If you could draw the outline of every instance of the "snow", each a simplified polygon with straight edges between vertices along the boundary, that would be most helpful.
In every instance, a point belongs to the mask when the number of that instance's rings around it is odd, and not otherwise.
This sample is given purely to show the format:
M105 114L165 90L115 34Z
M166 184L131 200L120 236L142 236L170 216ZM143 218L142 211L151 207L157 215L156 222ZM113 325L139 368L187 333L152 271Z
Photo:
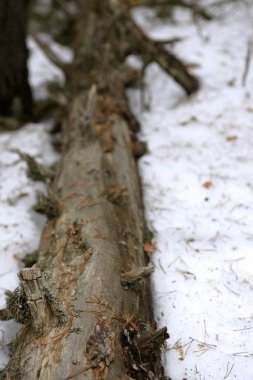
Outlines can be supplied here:
M191 71L201 79L201 89L197 94L187 99L181 89L154 64L150 65L145 78L146 93L143 100L137 91L130 91L129 98L142 126L140 138L147 142L149 153L138 162L142 180L147 221L155 234L156 253L152 257L155 270L152 280L155 316L160 326L167 326L171 336L164 354L166 373L174 380L234 379L253 380L253 316L252 301L253 279L252 269L253 265L253 210L252 201L253 179L252 165L253 159L253 70L250 66L245 87L242 83L248 44L253 42L252 24L253 4L241 2L241 7L234 3L219 9L219 16L211 22L193 21L188 12L177 9L173 24L170 20L158 21L150 10L137 10L134 15L137 22L143 26L148 34L154 38L164 39L182 37L182 41L170 49L187 62Z
M136 9L134 16L151 37L158 39L181 37L181 42L168 47L188 63L189 70L200 78L202 89L196 94L187 99L182 89L155 64L149 65L145 77L145 91L142 95L134 89L129 92L130 102L142 125L140 138L148 143L149 153L138 162L142 179L146 216L150 227L155 233L156 252L151 255L155 270L152 280L155 316L160 326L167 326L171 337L163 356L167 375L174 380L240 379L253 380L253 312L252 308L253 268L253 207L252 203L253 177L252 170L253 148L253 71L251 65L247 77L246 84L242 85L248 46L253 41L252 26L253 4L249 1L241 1L239 7L237 2L211 9L217 16L213 21L193 20L188 11L176 8L172 19L157 20L153 11L144 8ZM36 190L44 188L42 184L33 182L26 176L26 165L11 149L17 148L34 156L41 162L50 164L59 158L53 149L47 132L51 125L49 121L44 123L30 124L17 131L0 133L0 263L0 308L4 308L4 293L6 289L14 290L18 283L17 273L21 265L19 258L38 248L39 238L45 219L32 211ZM47 59L33 39L29 38L30 57L29 68L35 99L47 97L46 83L52 79L64 84L64 74ZM6 344L18 332L18 325L9 321L0 323L0 367L9 360ZM46 35L43 40L49 41L55 52L66 62L71 58L71 51L61 50ZM129 62L140 67L140 60L130 56Z

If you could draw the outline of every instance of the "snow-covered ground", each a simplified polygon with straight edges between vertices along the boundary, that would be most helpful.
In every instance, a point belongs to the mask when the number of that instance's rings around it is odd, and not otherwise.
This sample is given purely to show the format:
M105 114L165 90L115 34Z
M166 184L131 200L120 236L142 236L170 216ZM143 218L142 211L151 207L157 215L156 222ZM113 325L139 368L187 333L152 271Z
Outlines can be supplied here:
M182 90L155 65L150 66L145 79L146 88L145 101L147 110L143 110L139 116L142 126L141 139L148 143L149 153L140 160L139 166L142 179L147 220L155 233L155 244L158 250L151 256L156 269L152 279L155 315L161 326L167 325L171 336L164 357L167 375L174 380L234 379L253 380L253 179L253 62L245 76L246 55L250 43L253 49L253 2L242 2L219 7L218 17L210 22L192 20L188 12L177 10L174 14L174 23L169 20L156 20L151 11L138 10L135 14L136 19L152 37L162 39L177 37L184 39L172 49L188 64L189 69L201 79L201 90L189 99L185 98ZM129 95L136 113L141 110L140 95L132 90Z
M136 91L129 92L129 97L142 125L140 138L148 142L149 153L140 160L139 165L142 178L147 219L155 234L156 253L151 256L156 269L153 278L153 294L156 318L161 326L167 325L171 336L164 357L167 375L174 380L189 380L226 379L253 380L253 276L252 272L253 264L253 172L251 168L253 160L253 68L250 63L245 85L243 81L248 47L253 44L253 3L244 0L213 9L219 16L211 22L191 19L189 12L177 9L171 19L157 20L152 11L141 9L135 11L135 16L138 21L152 37L162 39L182 37L182 41L171 48L187 62L189 69L201 79L201 90L190 98L186 98L182 89L154 64L148 68L145 79L146 89L143 97ZM42 124L30 124L16 132L0 134L0 308L4 307L4 290L17 287L17 273L20 263L18 258L38 247L39 238L44 219L32 211L36 190L43 186L26 177L26 166L11 149L18 148L35 156L41 162L50 163L57 159L57 155L52 148L47 131L50 127L50 121ZM46 96L45 81L53 79L64 81L63 74L52 65L38 48L33 40L29 40L31 81L38 99ZM0 366L7 362L8 355L5 345L19 327L12 322L0 322Z

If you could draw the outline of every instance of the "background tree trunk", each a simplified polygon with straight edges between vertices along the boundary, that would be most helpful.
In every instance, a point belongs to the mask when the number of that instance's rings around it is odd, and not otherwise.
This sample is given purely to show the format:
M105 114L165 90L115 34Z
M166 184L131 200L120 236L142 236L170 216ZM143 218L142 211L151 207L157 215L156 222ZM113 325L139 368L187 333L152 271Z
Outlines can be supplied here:
M0 3L0 115L5 116L13 116L19 118L24 118L31 114L31 105L32 101L30 88L28 83L27 60L26 35L26 10L27 0L1 0Z

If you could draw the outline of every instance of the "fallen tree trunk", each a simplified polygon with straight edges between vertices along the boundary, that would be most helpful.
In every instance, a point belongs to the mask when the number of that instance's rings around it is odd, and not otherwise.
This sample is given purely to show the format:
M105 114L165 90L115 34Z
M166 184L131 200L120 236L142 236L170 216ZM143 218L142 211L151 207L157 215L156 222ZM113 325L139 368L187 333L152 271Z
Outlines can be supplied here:
M63 154L56 176L47 196L40 194L36 209L49 217L41 239L38 263L34 267L21 270L20 276L21 286L13 293L9 294L7 304L9 315L24 325L18 337L10 346L12 357L2 374L4 379L102 379L163 379L163 370L160 360L160 347L168 337L166 328L157 330L153 321L148 278L153 269L148 266L148 259L144 251L144 221L140 187L133 150L133 131L137 124L128 107L124 86L129 80L129 73L123 64L131 46L139 54L147 42L147 60L154 60L154 46L138 29L124 11L116 9L105 1L86 2L80 3L74 62L66 72L68 79L66 91L70 105L63 129ZM197 88L197 80L189 75L182 64L171 56L166 67L166 51L162 50L162 67L174 74L177 81L185 83L188 94ZM124 34L131 35L131 45L123 44Z
M40 286L41 273L33 275L33 280L38 286L41 295L36 295L36 299L43 299L43 306L38 307L31 296L29 301L34 304L34 314L27 311L28 317L9 367L19 369L21 378L26 379L65 379L83 370L88 380L94 378L92 372L101 372L110 379L118 379L124 373L120 351L121 343L115 341L114 332L119 322L128 325L127 317L138 325L138 319L148 322L151 316L148 281L133 273L147 264L143 249L143 239L144 228L141 199L135 162L132 155L128 128L124 121L116 115L110 115L108 121L113 143L112 149L105 152L97 135L96 124L90 120L85 126L83 115L83 100L78 97L74 102L66 131L71 130L71 142L61 164L61 171L54 185L57 196L61 199L61 204L54 204L49 208L47 199L43 199L45 209L49 217L61 212L60 217L49 219L43 234L40 249L39 267L46 272L46 278ZM112 337L111 347L97 356L86 352L86 347L95 325L102 320ZM27 274L31 269L21 272L22 283L29 282L30 276L26 282ZM104 372L104 367L99 366L100 362L108 363L109 370ZM110 339L106 338L94 338L94 350L100 339ZM90 308L88 303L96 303L97 307ZM51 292L55 298L51 304L50 296ZM64 305L63 309L57 306L58 302ZM17 373L8 378L16 379ZM114 357L116 350L118 354Z

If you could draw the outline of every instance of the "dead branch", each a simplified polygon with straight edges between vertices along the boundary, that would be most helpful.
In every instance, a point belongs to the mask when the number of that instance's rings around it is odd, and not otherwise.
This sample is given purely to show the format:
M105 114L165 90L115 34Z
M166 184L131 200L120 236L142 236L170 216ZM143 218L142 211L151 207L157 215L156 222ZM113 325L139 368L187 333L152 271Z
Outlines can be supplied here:
M30 32L32 37L37 44L51 62L58 67L64 72L68 69L69 65L65 63L62 62L59 58L54 52L48 43L42 39L39 35L33 32L32 28L30 28Z
M11 151L19 155L20 158L26 162L28 167L27 174L32 180L37 181L50 182L54 178L55 172L52 168L47 167L38 163L33 157L26 153L20 151L20 150L16 149L12 149Z
M165 49L162 45L157 43L146 36L139 26L135 23L128 13L125 12L116 23L120 31L124 28L124 34L129 36L131 53L140 55L146 65L150 63L155 62L169 75L184 88L188 96L198 90L199 84L198 80L188 72L185 65L173 54Z

